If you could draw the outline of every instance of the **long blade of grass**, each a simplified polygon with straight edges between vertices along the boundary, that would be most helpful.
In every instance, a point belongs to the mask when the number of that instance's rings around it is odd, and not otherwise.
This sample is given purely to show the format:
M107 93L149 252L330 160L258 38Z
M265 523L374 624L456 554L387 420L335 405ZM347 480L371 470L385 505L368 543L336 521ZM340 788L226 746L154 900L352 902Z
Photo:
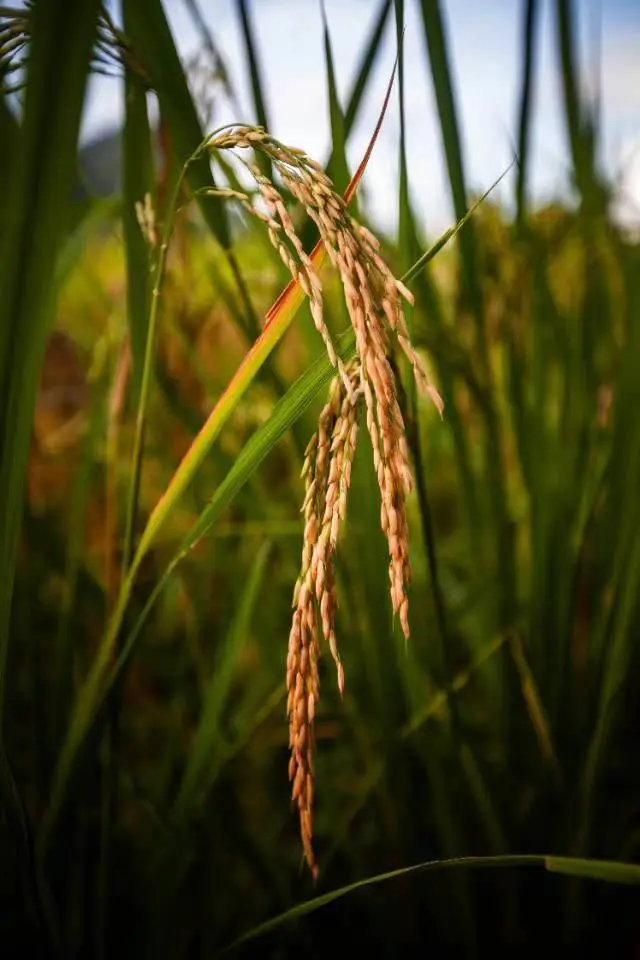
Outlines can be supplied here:
M403 277L403 282L411 282L438 253L458 234L481 205L512 168L516 161L515 157L504 171L454 225L446 230L441 235L414 263Z
M454 676L447 619L438 565L431 505L428 495L421 440L415 377L409 378L409 396L406 402L405 421L407 425L407 436L413 462L423 544L429 571L429 580L437 629L437 666L434 671L447 699L447 711L452 741L458 752L460 747L460 725L457 699L450 694ZM414 262L419 253L417 233L410 197L406 142L404 63L403 35L404 31L404 0L395 0L396 35L398 50L398 84L400 124L399 157L398 229L401 261L405 267ZM422 756L433 799L436 828L442 842L442 852L447 856L455 856L464 851L462 826L448 800L446 779L439 759L428 751ZM458 872L451 876L451 890L456 912L471 948L476 941L476 920L467 876ZM422 287L428 283L428 278L421 272Z
M270 129L265 98L263 91L263 83L255 39L247 0L238 0L238 9L247 59L250 71L251 86L254 105L258 124L268 131Z
M419 254L414 220L410 202L408 168L406 150L406 125L404 59L403 35L404 31L404 0L397 0L394 4L396 24L396 40L398 51L398 92L400 131L399 142L399 184L398 207L398 232L399 246L402 266L406 269L410 264L415 262Z
M87 74L98 14L98 0L43 0L32 9L30 54L27 68L23 115L20 133L11 144L0 229L0 412L0 564L3 572L0 585L0 715L3 711L14 575L23 505L24 486L38 378L47 334L56 305L56 262L65 235L76 168L76 149ZM25 884L27 900L37 926L42 913L24 811L1 743L0 748L0 803L8 852L15 853L22 876L15 876L16 887ZM5 130L11 121L4 115Z
M237 0L237 5L247 62L249 69L254 109L258 124L268 131L270 128L265 97L263 91L263 83L254 32L247 0ZM268 157L261 153L258 153L256 160L263 173L271 179L272 165Z
M460 266L464 285L475 324L476 356L481 381L486 390L486 402L481 409L484 421L484 463L488 505L496 545L492 561L500 587L497 614L499 632L509 631L514 618L518 590L511 519L509 515L503 439L499 414L495 403L494 376L487 338L484 299L479 277L477 250L472 224L460 237ZM461 139L454 92L451 66L442 7L438 0L423 0L420 5L449 178L450 188L457 220L464 216L466 205L466 188ZM509 724L510 673L513 666L506 653L500 668L497 709L505 735L511 731Z
M635 885L640 883L640 868L635 864L628 863L550 855L544 857L546 870L550 872L585 879L598 880L610 883L617 883Z
M522 227L526 209L527 178L529 166L531 119L532 114L531 110L534 74L534 53L537 43L539 16L539 0L527 0L523 20L523 29L521 47L524 53L522 60L522 74L519 106L517 147L519 164L516 182L516 221Z
M132 359L132 396L135 404L140 392L149 314L150 293L150 251L148 242L141 229L136 212L136 205L143 203L147 194L153 203L154 189L153 160L146 91L130 66L125 63L124 92L125 100L122 157L123 185L122 216L127 282L127 313ZM122 0L122 14L125 33L129 33L131 10L136 0Z
M510 646L520 681L523 699L540 747L541 753L545 761L549 763L558 783L562 784L562 771L553 740L550 723L533 673L527 660L522 642L519 636L513 635L510 640Z
M420 4L435 96L438 112L453 204L456 220L460 220L466 213L466 189L461 140L444 19L440 3L436 0L422 0ZM477 325L481 329L483 322L483 307L478 275L476 246L473 229L468 229L460 238L461 265L467 289L473 307Z
M387 21L392 8L392 0L382 0L376 20L369 40L361 59L347 104L344 117L346 135L348 136L356 120L365 91L373 68L377 60Z
M88 63L97 20L98 2L73 3L79 17L77 33L67 30L68 4L48 0L34 9L32 48L29 61L23 125L12 169L10 189L0 239L0 355L3 366L0 375L0 393L3 424L0 443L0 482L3 495L0 510L0 555L3 573L0 589L0 703L2 699L13 576L27 454L40 363L54 304L52 300L56 260L64 234L68 206L75 173L75 153Z
M455 371L452 364L440 352L449 336L444 324L439 292L418 256L419 242L414 214L410 201L405 139L406 140L403 94L404 78L399 63L400 121L400 168L398 229L400 254L403 265L414 263L415 290L417 310L412 318L414 342L418 343L424 328L426 345L434 358L441 392L447 412L447 421L452 435L457 467L465 507L470 553L480 557L480 506L478 500L478 486L475 480L467 434L461 419L455 388ZM466 221L465 217L450 233L444 234L424 256L427 263ZM398 46L401 54L403 6L396 4L396 29ZM412 390L411 407L417 411L414 381L411 377ZM414 444L419 443L420 429L416 422ZM419 451L415 451L417 464L421 459Z
M417 398L415 378L410 377L409 410L405 411L409 424L408 439L413 458L424 546L428 561L431 587L433 592L434 608L439 635L439 681L447 690L453 678L453 672L448 661L449 647L443 597L440 585L430 507L427 495L419 427L417 420ZM403 35L404 27L404 0L396 0L395 5L398 52L398 82L400 123L399 162L398 229L402 262L404 266L415 261L418 254L416 230L409 194L409 183L406 150L406 124L405 120ZM451 710L454 731L458 730L457 705L452 699Z
M382 0L378 16L375 22L369 39L356 72L356 76L344 112L344 133L345 143L349 136L357 118L373 69L377 61L385 28L392 8L392 0ZM307 248L312 244L317 234L317 229L314 222L310 221L305 225L302 235L303 245ZM336 152L336 146L334 142L325 167L328 171L334 168Z
M557 35L560 71L563 85L564 109L568 135L577 187L584 201L590 206L596 195L596 185L593 136L595 132L585 104L580 95L580 80L574 31L577 9L573 9L568 0L556 0Z
M453 204L457 221L464 216L466 209L466 187L461 140L444 18L441 4L436 0L421 0L421 11L434 91L438 112ZM486 457L490 501L498 534L498 548L496 562L504 582L501 597L501 611L502 627L507 629L512 615L512 603L515 596L514 565L510 554L509 525L505 511L506 497L504 486L502 445L497 416L492 403L487 403L483 411L486 419L487 450ZM493 378L486 337L483 296L479 280L475 235L472 226L461 234L459 246L461 271L475 322L477 359L485 385L490 388Z
M203 133L168 23L160 0L151 0L144 4L132 2L128 5L127 29L131 44L142 61L160 100L162 114L171 130L174 149L180 165L195 152L204 139ZM226 208L223 204L209 202L201 190L215 187L207 155L203 154L199 159L190 165L187 177L190 188L198 197L203 217L223 248L228 249L231 243Z
M140 392L136 414L136 425L131 478L129 490L125 528L123 558L123 570L126 574L131 560L140 486L148 406L149 402L161 287L163 282L168 251L173 225L182 185L191 162L187 160L176 182L165 215L162 235L153 268L153 288L150 299L150 310L144 343L143 365L141 372Z
M596 631L596 651L602 651L603 657L597 692L597 710L594 727L586 756L577 822L574 852L580 855L587 853L600 779L612 733L622 705L622 696L634 653L633 619L637 611L637 599L640 586L640 539L637 534L640 517L637 494L640 477L640 440L635 413L640 397L637 368L640 345L639 329L635 325L630 334L618 387L618 408L610 466L611 476L610 481L613 513L609 521L616 530L608 584L612 594L611 601L606 605Z
M239 938L225 950L225 955L246 942L271 932L290 922L298 919L358 890L405 876L438 870L476 868L481 869L531 867L542 868L549 872L580 876L586 878L634 885L640 883L640 866L606 861L576 859L551 855L505 855L485 857L463 857L444 860L429 861L370 877L332 891L297 905L284 913L253 928Z
M329 104L332 147L331 159L327 168L327 173L335 185L337 190L345 189L349 181L348 163L346 153L346 129L345 118L339 101L337 87L332 46L324 0L320 0L323 29L323 33L326 79Z
M160 0L151 0L148 4L131 4L129 20L129 34L134 48L144 62L145 67L160 101L161 114L171 132L173 150L179 166L196 152L203 139L203 132L173 38ZM256 327L255 314L241 270L231 246L231 237L226 205L211 200L206 191L215 186L208 155L204 151L196 161L189 164L187 181L192 193L196 195L204 220L224 250L247 315L247 325Z

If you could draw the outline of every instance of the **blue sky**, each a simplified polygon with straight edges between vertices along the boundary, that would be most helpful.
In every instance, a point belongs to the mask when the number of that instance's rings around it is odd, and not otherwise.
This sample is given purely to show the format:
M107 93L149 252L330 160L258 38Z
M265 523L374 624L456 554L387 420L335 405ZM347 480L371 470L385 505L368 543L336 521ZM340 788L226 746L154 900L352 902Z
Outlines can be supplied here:
M472 189L484 189L499 176L512 158L519 82L520 30L525 0L442 0L453 63L469 184ZM587 91L600 72L602 94L603 156L608 170L620 178L620 215L633 224L640 225L640 4L635 0L573 0L580 15L580 47ZM282 140L301 147L320 160L327 158L330 138L323 55L323 39L319 0L255 0L250 4L268 97L271 131ZM409 170L413 198L430 232L443 229L452 219L436 111L426 61L418 2L406 0L405 56ZM563 123L551 0L542 5L533 143L532 184L535 197L541 201L563 193L567 183L567 146ZM379 0L325 0L340 93L344 102L378 8ZM234 0L199 0L218 46L223 51L240 99L241 117L218 97L213 121L215 126L234 120L253 120L250 92ZM397 101L393 101L366 176L365 197L370 212L384 227L394 227L396 206L398 124ZM395 29L391 19L369 97L349 143L349 159L354 166L360 158L377 117L395 56ZM121 89L117 80L93 79L82 131L85 140L121 119ZM164 0L180 53L189 58L198 51L199 39L183 0ZM513 180L506 179L498 189L506 201L513 191ZM593 53L598 32L600 37L599 67Z

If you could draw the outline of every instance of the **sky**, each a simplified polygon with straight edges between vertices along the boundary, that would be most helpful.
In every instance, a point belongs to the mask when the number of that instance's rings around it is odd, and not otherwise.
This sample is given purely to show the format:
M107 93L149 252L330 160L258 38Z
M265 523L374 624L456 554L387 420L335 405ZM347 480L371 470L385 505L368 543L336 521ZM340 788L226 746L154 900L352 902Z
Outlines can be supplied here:
M452 63L469 189L482 192L508 167L514 152L520 65L520 34L525 0L441 0ZM640 226L640 3L635 0L573 0L579 16L579 45L587 92L601 88L602 161L619 186L618 216L633 226ZM322 163L329 156L330 130L325 74L320 0L253 0L249 3L268 102L270 130L280 140L301 147ZM436 109L428 68L418 0L406 0L404 40L408 161L412 199L429 233L445 229L453 219ZM543 0L538 42L530 189L539 203L562 195L567 189L568 149L563 121L552 0ZM199 4L228 67L238 95L240 113L217 98L213 126L233 121L255 121L235 0L199 0ZM366 42L376 18L380 0L325 0L341 102L345 103ZM386 230L396 223L399 121L396 96L392 101L362 186L368 211ZM352 169L359 162L377 119L395 57L395 24L390 17L380 58L360 117L347 146ZM81 137L86 141L122 121L122 92L119 80L96 77L91 82ZM189 59L203 47L184 0L163 0L180 54ZM507 204L513 193L514 177L507 177L498 188L498 196Z

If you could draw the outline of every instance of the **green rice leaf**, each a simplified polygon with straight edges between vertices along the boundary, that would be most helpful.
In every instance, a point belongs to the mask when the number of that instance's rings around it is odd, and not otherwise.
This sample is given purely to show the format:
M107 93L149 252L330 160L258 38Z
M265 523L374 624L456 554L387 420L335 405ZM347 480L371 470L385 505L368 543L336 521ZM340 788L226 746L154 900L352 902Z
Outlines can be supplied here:
M196 150L203 140L204 136L176 47L160 0L149 0L145 4L133 2L129 3L127 21L128 35L137 54L141 58L160 101L161 112L171 131L173 149L180 167ZM223 248L228 249L231 243L226 206L210 200L199 191L215 186L208 158L204 153L199 159L189 165L187 180L192 191L198 194L198 199L205 221Z
M129 66L125 64L124 96L125 100L123 139L122 172L123 196L122 214L127 280L127 314L130 336L132 363L132 391L135 404L140 391L150 306L151 281L150 266L150 248L138 221L136 205L143 204L148 195L153 211L157 208L154 199L154 168L146 91ZM129 32L132 7L136 6L136 0L123 0L122 7L125 34Z

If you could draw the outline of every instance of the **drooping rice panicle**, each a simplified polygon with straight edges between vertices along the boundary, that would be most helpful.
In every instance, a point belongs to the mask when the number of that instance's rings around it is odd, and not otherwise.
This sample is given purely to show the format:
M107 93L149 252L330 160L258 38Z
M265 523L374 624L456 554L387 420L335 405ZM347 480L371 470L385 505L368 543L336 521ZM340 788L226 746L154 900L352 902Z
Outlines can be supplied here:
M330 262L339 273L356 343L356 359L345 368L336 351L324 318L322 286L311 259L303 248L279 189L254 165L245 163L267 212L259 214L266 222L271 243L308 297L313 320L337 373L307 451L303 472L305 481L304 530L301 569L294 592L287 664L291 797L298 810L305 858L314 876L318 870L313 848L314 747L313 727L319 693L319 627L336 663L340 693L344 688L344 672L338 652L335 628L336 597L334 557L344 516L357 437L359 411L362 407L373 450L373 461L381 498L380 523L388 543L391 604L405 637L409 637L408 588L411 573L406 499L412 488L410 457L390 354L390 338L394 336L410 364L420 391L429 396L442 414L442 401L410 339L402 304L413 302L411 293L395 278L379 252L379 243L371 232L351 218L345 204L322 169L301 150L286 147L259 128L240 126L224 130L210 141L211 149L252 148L267 155L287 191L300 202L317 226ZM250 213L254 210L247 196L239 200Z

